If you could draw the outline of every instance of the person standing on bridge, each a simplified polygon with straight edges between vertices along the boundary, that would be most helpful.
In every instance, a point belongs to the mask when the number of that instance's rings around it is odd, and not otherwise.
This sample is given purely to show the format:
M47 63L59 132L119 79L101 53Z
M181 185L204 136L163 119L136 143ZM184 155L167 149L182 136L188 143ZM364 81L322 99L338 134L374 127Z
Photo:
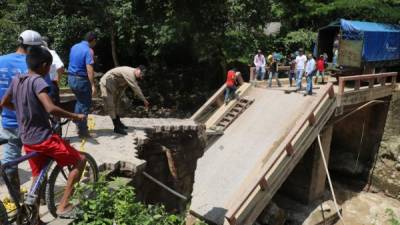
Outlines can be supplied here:
M237 87L236 84L238 81L241 85L242 82L241 73L237 71L235 70L237 69L232 69L227 72L226 85L224 102L226 106L228 104L230 100L236 97L236 91Z
M257 53L254 57L254 64L256 68L256 79L259 80L264 80L265 76L266 70L265 71L266 61L264 55L263 55L261 50L259 49Z
M82 113L88 116L92 103L92 96L96 96L96 89L94 81L94 55L93 48L95 47L97 38L95 33L89 32L85 35L85 39L79 43L75 44L71 49L69 61L68 74L68 82L69 86L74 94L76 98L76 102L74 112L79 114ZM78 133L79 137L84 138L90 137L87 124L87 119L76 122L78 129Z
M277 53L275 52L274 51L271 55L271 57L268 57L269 65L269 72L268 87L271 87L272 85L272 79L275 78L278 86L281 87L281 84L278 75L278 65L279 57Z
M290 54L290 56L288 56L289 64L289 83L290 87L292 87L292 83L294 82L292 82L294 79L296 83L296 65L295 56L294 54Z
M318 76L320 76L322 80L322 84L324 84L324 79L325 63L324 56L322 55L321 54L317 62L317 72L316 74L314 83L317 84L318 80Z
M316 63L314 59L312 54L308 54L308 60L306 65L305 74L307 82L306 93L303 94L305 95L303 96L312 95L312 86L313 82L312 78L315 74L317 70L316 65Z
M296 58L295 60L296 64L296 84L297 88L296 91L300 91L302 87L302 79L304 72L305 67L307 59L307 58L304 54L304 53L303 49L299 49L299 54Z
M121 97L127 87L129 86L139 99L143 101L145 108L148 108L149 103L144 96L137 82L138 80L142 80L145 70L144 66L141 65L136 68L129 67L127 66L117 67L105 73L105 74L100 81L100 85L101 95L104 101L104 105L106 110L110 116L112 120L114 127L114 132L118 134L126 135L128 133L124 130L128 128L120 121L120 103Z

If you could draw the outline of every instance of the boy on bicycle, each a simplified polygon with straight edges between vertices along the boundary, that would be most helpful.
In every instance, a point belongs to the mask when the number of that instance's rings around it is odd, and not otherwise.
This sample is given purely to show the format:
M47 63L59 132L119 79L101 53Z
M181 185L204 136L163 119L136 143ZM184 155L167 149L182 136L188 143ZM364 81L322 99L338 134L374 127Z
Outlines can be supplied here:
M29 48L26 61L29 70L27 74L18 75L14 77L9 88L5 94L1 102L1 106L15 110L19 127L19 132L22 143L26 153L34 151L40 153L40 155L28 160L32 170L32 174L34 181L38 176L42 168L46 165L48 158L54 159L60 166L64 166L71 165L73 168L68 177L67 185L57 210L57 214L61 217L71 217L73 214L73 205L68 201L73 192L73 185L80 179L85 163L85 158L75 149L66 142L57 134L53 134L49 119L49 114L59 117L64 117L79 121L84 120L86 115L71 113L66 111L54 105L48 94L48 85L42 77L48 74L52 63L52 56L48 50L39 46Z

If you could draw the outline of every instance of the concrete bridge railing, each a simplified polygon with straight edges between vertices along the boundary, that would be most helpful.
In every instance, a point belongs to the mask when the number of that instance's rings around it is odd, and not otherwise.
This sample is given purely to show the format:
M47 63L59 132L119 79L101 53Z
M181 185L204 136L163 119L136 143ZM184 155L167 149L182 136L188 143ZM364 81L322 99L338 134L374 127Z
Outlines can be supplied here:
M348 105L352 105L377 99L391 95L396 86L396 80L398 73L396 72L386 73L372 74L351 76L339 77L338 85L337 98L337 108L336 115L340 115L343 114L343 107ZM346 87L346 84L351 82L354 83L354 86L350 88ZM388 85L388 78L390 78L390 85Z
M304 113L304 116L299 119L295 126L286 137L275 151L272 156L261 170L257 170L249 176L254 176L252 182L244 184L240 190L232 198L233 200L225 216L230 225L238 224L242 224L243 219L239 219L247 208L252 208L252 212L245 220L244 225L256 218L248 218L252 215L258 215L256 211L264 208L262 207L248 207L249 203L257 199L256 195L263 195L262 192L269 191L269 195L272 196L271 190L268 190L275 179L270 179L272 174L279 166L279 164L285 161L285 164L289 163L291 156L297 151L296 146L304 148L304 145L295 144L298 140L302 139L303 133L307 132L307 129L311 128L321 121L326 122L327 118L322 119L321 114L330 114L324 112L330 110L333 114L333 110L330 107L324 108L325 103L334 106L330 102L334 101L335 96L332 82L323 87L324 89L322 94L314 101L312 106Z

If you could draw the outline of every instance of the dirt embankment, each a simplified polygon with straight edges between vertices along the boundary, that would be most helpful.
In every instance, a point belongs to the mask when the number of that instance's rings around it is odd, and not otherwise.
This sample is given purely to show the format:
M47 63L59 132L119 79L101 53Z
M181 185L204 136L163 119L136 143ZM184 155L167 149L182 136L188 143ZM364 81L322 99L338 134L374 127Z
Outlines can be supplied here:
M379 188L385 192L385 193L398 199L400 199L400 91L398 88L393 94L386 123L385 129L381 144L379 151L378 159L373 173L372 179L372 183Z

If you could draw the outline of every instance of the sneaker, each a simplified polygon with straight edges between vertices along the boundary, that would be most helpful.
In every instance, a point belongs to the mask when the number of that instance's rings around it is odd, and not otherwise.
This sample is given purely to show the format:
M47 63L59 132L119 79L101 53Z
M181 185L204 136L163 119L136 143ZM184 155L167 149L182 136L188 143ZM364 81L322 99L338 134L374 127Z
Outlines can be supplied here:
M78 209L77 207L73 207L63 212L56 212L58 217L62 219L77 219Z

